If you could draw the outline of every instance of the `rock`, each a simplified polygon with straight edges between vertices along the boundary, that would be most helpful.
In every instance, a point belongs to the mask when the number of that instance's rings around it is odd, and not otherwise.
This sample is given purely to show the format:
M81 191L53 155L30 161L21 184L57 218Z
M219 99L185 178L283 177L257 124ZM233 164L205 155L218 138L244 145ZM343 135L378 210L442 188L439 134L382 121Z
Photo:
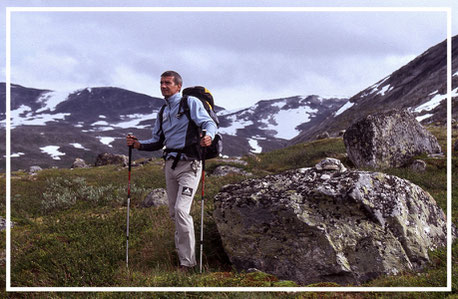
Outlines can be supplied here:
M29 174L31 175L35 175L40 171L42 171L42 168L39 166L31 166L29 169Z
M246 180L238 184L227 185L216 195L214 217L225 250L233 265L240 271L255 268L283 279L292 280L304 285L321 282L334 282L340 284L361 284L382 275L395 275L404 271L421 269L429 260L428 251L446 245L446 219L444 213L429 194L407 180L377 172L357 171L326 171L313 168L304 168L262 178ZM321 179L324 173L327 179Z
M386 168L395 167L401 167L409 164L414 156L426 153L429 154L436 154L442 152L437 139L420 124L411 113L405 110L401 111L395 110L370 115L360 120L349 127L346 131L343 138L348 156L356 167Z
M224 165L220 165L222 166L218 166L212 173L213 176L225 176L229 174L238 174L248 176L252 176L252 173L247 172L239 168L232 166Z
M76 158L71 167L72 168L89 168L89 167L84 160L80 158Z
M458 140L456 140L454 144L454 151L458 151Z
M422 172L426 171L426 165L427 165L425 161L421 160L416 160L414 161L413 161L409 168L413 170L413 171Z
M339 137L341 137L345 134L346 130L340 130L338 134Z
M154 206L154 207L168 205L168 200L166 190L162 188L157 188L159 189L155 189L149 193L140 205L140 206L144 208L148 208Z
M325 132L322 133L317 135L316 138L317 140L322 139L326 139L330 137L329 133L325 131Z
M97 160L96 158L95 166L99 166L117 164L123 164L124 167L128 166L128 157L124 155L119 155L108 153L103 153L98 155Z
M315 168L318 170L327 170L334 171L345 172L346 170L345 166L342 164L340 160L333 158L327 158L315 165Z
M2 231L6 230L7 223L5 218L4 220L4 218L0 216L0 231ZM14 227L15 223L14 222L10 222L10 228Z

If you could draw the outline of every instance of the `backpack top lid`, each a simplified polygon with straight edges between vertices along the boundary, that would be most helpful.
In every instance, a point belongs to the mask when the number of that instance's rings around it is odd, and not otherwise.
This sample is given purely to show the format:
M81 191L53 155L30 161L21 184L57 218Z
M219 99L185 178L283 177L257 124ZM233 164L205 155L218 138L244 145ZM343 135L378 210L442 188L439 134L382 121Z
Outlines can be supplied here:
M212 110L215 108L214 101L212 94L205 87L201 86L193 86L195 87L191 87L185 88L182 92L183 96L192 96L197 98L202 101L207 102Z

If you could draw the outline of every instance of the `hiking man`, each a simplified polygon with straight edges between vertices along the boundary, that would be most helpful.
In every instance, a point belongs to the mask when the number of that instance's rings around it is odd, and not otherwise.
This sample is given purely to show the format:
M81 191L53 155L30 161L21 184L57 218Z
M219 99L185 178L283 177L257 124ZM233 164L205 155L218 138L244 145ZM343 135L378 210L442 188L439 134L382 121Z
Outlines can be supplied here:
M180 263L179 269L185 272L196 265L195 252L195 237L193 219L190 213L192 202L198 186L202 171L201 153L200 148L210 146L217 130L216 124L208 114L200 100L194 97L188 96L189 115L195 125L206 132L205 137L197 136L195 127L183 112L180 103L181 99L182 77L174 71L166 71L161 76L160 84L161 92L165 99L165 106L161 118L158 113L152 132L152 138L145 140L139 140L131 134L126 137L127 145L139 150L155 151L164 148L165 170L167 190L169 213L175 223L175 246L177 250ZM189 142L194 138L196 142Z

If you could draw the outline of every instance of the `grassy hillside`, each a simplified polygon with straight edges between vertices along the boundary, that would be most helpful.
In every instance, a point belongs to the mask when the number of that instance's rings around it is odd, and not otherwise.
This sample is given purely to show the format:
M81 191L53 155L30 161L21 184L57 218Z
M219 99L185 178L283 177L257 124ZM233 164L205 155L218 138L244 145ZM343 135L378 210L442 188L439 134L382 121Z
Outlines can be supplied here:
M129 270L125 264L125 239L127 169L119 166L109 166L86 169L47 169L34 176L19 172L12 173L11 216L15 224L12 230L12 260L12 286L97 287L166 287L173 286L182 287L201 286L210 287L297 286L295 282L278 280L275 276L262 273L239 273L234 270L225 254L212 216L214 196L222 186L244 180L245 176L207 177L206 184L204 258L204 273L185 275L176 271L178 261L173 242L173 222L169 219L166 207L142 209L139 204L152 189L165 187L161 160L156 160L145 165L132 168L132 197L130 225L130 245ZM243 158L248 162L247 166L234 165L260 176L294 168L312 166L325 157L337 157L348 167L352 166L345 156L345 148L341 138L331 138L294 146L268 153ZM364 286L446 286L446 251L444 247L431 253L432 265L422 273L407 273L394 277L380 277ZM426 173L416 173L406 169L391 169L386 172L411 180L429 192L446 212L446 160L420 157L428 163ZM255 298L277 297L292 298L314 296L309 294L241 293L194 294L190 297ZM200 232L200 189L192 209L196 232ZM72 294L56 295L56 297L114 297L127 298L126 294ZM446 139L445 128L431 127L431 131L437 136L444 151ZM458 222L458 187L454 184L453 221ZM232 164L222 160L207 161L207 174L211 173L220 164ZM458 159L455 152L453 160L453 182L458 181ZM357 298L383 297L383 294L360 294L351 295ZM387 294L401 298L414 298L415 294ZM183 293L162 294L164 298L182 297ZM427 297L442 298L447 294L431 293ZM5 284L5 270L2 266L1 281ZM27 297L26 294L7 294L11 297ZM46 298L49 294L33 294L38 298ZM152 296L144 294L135 294L138 298ZM334 284L324 283L317 286L338 286ZM458 254L458 246L454 245L453 252ZM5 206L1 205L2 215L5 215ZM453 273L458 270L455 259ZM457 282L454 278L453 285L457 291ZM1 245L5 245L4 231ZM458 137L458 132L454 132L454 140ZM5 176L0 179L5 185Z

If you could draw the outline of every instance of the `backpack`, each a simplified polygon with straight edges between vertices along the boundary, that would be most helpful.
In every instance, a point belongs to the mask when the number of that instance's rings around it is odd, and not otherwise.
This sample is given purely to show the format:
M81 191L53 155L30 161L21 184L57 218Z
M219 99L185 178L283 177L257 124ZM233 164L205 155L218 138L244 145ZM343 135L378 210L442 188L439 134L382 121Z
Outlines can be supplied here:
M201 101L206 111L216 124L219 129L219 122L218 118L214 109L215 106L213 97L209 91L205 87L199 86L185 88L182 92L183 96L180 102L179 107L180 115L186 115L190 123L194 126L194 130L196 135L198 134L197 140L200 140L201 127L199 129L192 119L190 115L190 109L188 103L188 97L193 96ZM200 159L205 160L217 157L222 153L223 145L222 140L222 136L218 133L216 133L211 145L204 148L201 152L199 149ZM160 111L158 116L160 120L160 124L162 127L163 116L163 112L165 108L165 104ZM171 151L178 152L177 161L182 152L185 152L185 150L179 151L180 150L168 149ZM200 150L200 146L197 143L197 145Z

